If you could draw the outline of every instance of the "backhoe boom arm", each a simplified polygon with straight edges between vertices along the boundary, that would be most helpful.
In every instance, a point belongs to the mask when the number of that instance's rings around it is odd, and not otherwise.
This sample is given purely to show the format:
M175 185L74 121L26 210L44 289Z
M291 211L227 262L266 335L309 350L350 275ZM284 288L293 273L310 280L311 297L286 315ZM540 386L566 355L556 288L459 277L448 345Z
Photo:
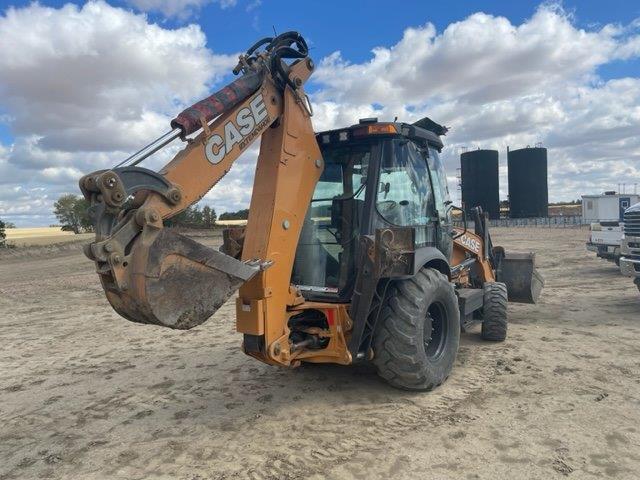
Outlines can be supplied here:
M322 159L310 120L310 106L302 87L313 71L313 62L307 57L306 45L299 35L289 32L267 42L264 52L252 50L242 57L238 67L246 74L229 86L183 112L171 124L183 139L197 130L202 130L158 173L133 165L95 172L82 178L80 186L86 198L92 201L91 211L96 225L96 240L84 250L94 261L108 299L116 311L130 320L182 329L191 328L205 321L242 285L237 306L238 330L248 335L253 354L273 363L286 363L277 341L287 336L286 308L300 298L289 284L296 246L311 195L322 170ZM255 178L242 262L164 228L163 221L174 216L202 198L229 170L242 153L258 138L262 138ZM139 153L127 160L136 165L147 153ZM282 58L297 58L290 66Z

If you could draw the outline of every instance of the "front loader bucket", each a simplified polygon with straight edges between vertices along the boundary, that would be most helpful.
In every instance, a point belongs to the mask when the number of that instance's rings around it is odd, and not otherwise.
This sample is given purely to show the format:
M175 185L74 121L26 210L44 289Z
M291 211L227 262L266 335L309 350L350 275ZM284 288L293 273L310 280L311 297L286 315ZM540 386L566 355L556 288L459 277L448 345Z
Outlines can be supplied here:
M508 300L511 302L536 304L544 286L544 280L541 274L537 270L535 264L535 253L531 252L527 253L521 253L511 252L505 254L500 260L497 272L497 280L506 284L508 293Z
M245 263L167 229L162 229L145 241L143 234L135 241L129 260L129 288L123 291L105 286L108 299L116 311L131 321L154 324L176 329L190 329L205 322L245 282L254 276L261 269L258 261Z

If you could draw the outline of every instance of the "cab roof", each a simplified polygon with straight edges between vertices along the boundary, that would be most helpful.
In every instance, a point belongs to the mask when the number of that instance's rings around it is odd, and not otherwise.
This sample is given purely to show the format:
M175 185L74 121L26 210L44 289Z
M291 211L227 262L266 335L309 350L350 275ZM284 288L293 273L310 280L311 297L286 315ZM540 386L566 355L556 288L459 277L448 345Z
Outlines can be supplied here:
M353 140L360 140L369 137L401 137L409 139L420 144L427 144L435 148L440 152L443 147L443 143L439 135L446 134L447 128L439 125L425 117L425 118L413 124L401 122L380 122L375 118L369 118L361 119L358 124L343 128L320 132L316 134L317 141L321 146L331 144L347 143ZM426 125L431 128L422 128ZM436 134L434 130L440 133Z

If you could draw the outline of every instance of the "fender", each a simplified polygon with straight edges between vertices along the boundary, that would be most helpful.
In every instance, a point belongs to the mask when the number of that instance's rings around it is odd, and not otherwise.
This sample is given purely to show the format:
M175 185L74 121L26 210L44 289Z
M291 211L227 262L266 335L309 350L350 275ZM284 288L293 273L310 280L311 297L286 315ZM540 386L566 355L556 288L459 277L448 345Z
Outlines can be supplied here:
M451 268L448 260L440 250L435 247L429 246L415 248L413 276L423 267L429 264L430 267L434 268L450 278L451 278Z

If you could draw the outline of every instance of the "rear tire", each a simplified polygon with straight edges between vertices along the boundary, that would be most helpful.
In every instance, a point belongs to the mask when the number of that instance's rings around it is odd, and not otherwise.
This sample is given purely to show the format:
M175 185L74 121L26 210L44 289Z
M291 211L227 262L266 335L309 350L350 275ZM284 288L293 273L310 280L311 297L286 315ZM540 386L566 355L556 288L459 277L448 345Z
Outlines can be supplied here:
M394 387L409 390L430 390L444 382L451 372L457 353L460 336L460 326L459 309L453 286L445 275L432 268L423 268L412 278L395 282L391 285L377 325L374 341L374 362L380 376Z
M506 285L500 282L488 282L484 284L484 295L483 320L481 330L481 335L484 340L493 341L502 341L506 340L508 323L507 318L507 313L508 295Z

